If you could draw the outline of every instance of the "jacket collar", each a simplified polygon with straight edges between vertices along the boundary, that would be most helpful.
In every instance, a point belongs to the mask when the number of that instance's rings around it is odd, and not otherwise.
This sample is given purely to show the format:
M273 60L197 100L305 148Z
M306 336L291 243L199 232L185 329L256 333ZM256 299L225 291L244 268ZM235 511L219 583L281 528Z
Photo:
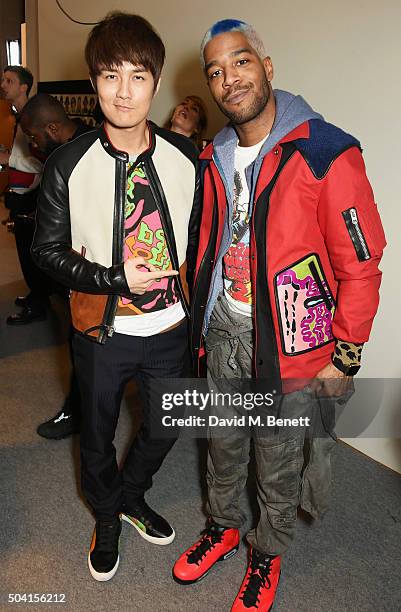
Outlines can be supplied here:
M290 142L301 138L305 139L309 139L310 133L309 121L305 121L305 122L295 128L288 134L281 139L280 143Z
M99 135L99 139L104 150L111 156L122 161L127 162L129 161L129 155L127 152L116 149L113 145L109 137L104 122L98 128ZM154 151L155 147L155 140L156 140L154 128L154 124L147 120L147 126L149 133L149 147L138 156L137 161L142 160L148 157L151 157Z
M290 142L300 138L309 139L310 135L309 121L305 121L305 122L298 126L281 139L278 144L286 142ZM199 157L199 159L207 160L211 160L213 155L213 142L211 142L202 152Z

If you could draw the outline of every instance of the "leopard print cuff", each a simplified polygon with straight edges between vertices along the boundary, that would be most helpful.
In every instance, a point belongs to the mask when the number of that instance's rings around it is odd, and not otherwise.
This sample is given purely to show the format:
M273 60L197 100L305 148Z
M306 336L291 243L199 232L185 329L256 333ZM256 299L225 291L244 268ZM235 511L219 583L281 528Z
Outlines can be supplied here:
M333 356L333 362L340 361L346 370L347 369L353 366L359 367L361 363L361 359L363 346L363 343L354 343L337 339Z

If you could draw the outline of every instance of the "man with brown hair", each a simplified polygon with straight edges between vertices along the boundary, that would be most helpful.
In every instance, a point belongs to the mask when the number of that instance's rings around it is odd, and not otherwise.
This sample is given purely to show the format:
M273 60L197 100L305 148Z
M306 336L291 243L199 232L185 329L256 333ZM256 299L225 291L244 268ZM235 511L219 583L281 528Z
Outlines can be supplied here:
M57 150L47 161L39 200L37 226L33 247L34 258L44 270L72 289L71 310L75 334L73 342L75 363L82 399L81 457L83 491L97 518L88 560L91 575L97 580L106 581L114 576L119 563L118 543L121 531L121 517L135 527L148 542L168 545L176 535L169 523L146 504L143 496L175 439L154 439L150 428L160 409L152 380L181 377L187 364L187 339L188 296L186 276L192 274L196 234L196 149L185 137L159 128L147 119L154 96L158 90L165 52L161 39L146 20L136 15L111 13L90 32L85 52L90 74L105 120L102 126ZM133 377L137 379L143 400L143 422L120 472L113 443L122 396L127 382Z
M16 112L17 127L14 135L13 142L10 152L6 150L0 151L0 165L8 164L8 190L5 195L5 205L10 211L10 219L14 224L14 229L17 251L22 273L29 290L28 295L16 297L15 304L23 309L7 317L6 324L13 326L18 326L44 320L49 302L49 298L54 288L49 278L34 264L30 251L34 230L34 219L42 170L42 160L35 156L29 145L28 140L19 126L19 116L28 101L28 97L33 84L33 76L28 68L10 65L5 67L1 80L1 88L4 93L5 99L11 103Z

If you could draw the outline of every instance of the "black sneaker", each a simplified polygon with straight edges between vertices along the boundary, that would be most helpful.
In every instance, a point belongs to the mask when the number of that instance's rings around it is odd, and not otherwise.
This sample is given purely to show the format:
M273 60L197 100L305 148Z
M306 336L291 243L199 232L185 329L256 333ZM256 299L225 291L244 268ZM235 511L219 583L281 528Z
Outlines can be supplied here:
M152 543L160 545L168 545L175 539L175 531L166 520L151 509L144 500L130 507L129 511L122 513L122 519L135 527L141 536L146 540Z
M88 556L88 564L90 572L93 578L98 581L108 581L114 576L118 568L119 562L119 543L121 531L121 517L117 517L109 521L104 521L98 520L96 523Z
M70 409L65 407L49 420L41 424L37 428L37 433L41 436L47 439L52 439L59 440L75 433L79 433L80 429L79 424L79 420L76 415L71 414Z

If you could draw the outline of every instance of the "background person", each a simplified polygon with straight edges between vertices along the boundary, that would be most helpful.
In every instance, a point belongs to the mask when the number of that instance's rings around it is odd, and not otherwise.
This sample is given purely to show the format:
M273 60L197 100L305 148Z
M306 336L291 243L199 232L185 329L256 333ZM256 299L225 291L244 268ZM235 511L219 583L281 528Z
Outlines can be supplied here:
M5 195L5 205L10 211L10 219L14 224L14 229L17 251L22 272L26 283L31 292L26 296L16 298L15 303L23 310L8 317L6 321L8 325L22 325L46 319L46 311L49 301L49 296L53 290L53 282L34 264L30 251L34 230L34 219L43 163L34 152L19 125L17 125L11 151L0 152L0 164L8 164L9 170L9 177L8 190ZM19 114L26 104L33 82L33 75L28 69L20 66L7 66L4 70L1 82L1 86L6 100L10 102L15 109L17 122L19 121Z
M169 121L166 126L170 130L183 135L193 140L199 149L203 149L207 141L202 140L207 127L207 114L206 107L202 99L199 96L191 95L184 98L182 103L178 104L175 108Z
M30 98L22 110L20 117L20 125L22 130L40 152L47 157L61 145L71 141L92 129L79 119L68 119L63 106L55 97L45 93L41 93ZM40 436L49 439L61 439L79 431L80 421L80 397L78 383L76 378L70 338L70 349L72 369L69 393L62 407L55 416L38 426L37 431Z

